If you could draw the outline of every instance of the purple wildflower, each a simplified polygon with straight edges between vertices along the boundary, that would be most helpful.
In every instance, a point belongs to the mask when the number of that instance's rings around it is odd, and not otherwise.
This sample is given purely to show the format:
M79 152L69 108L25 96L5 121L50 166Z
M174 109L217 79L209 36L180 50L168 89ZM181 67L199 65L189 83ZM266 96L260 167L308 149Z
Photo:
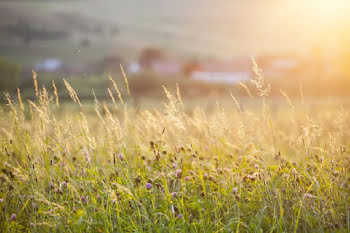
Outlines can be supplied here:
M3 203L3 198L0 198L0 203Z
M61 183L61 187L66 188L68 186L67 181L66 183L65 181Z
M86 197L85 196L81 196L81 200L84 204L86 201Z
M203 178L207 178L208 177L208 173L205 173L203 176Z
M120 153L118 156L121 161L124 161L125 159L125 157L123 153Z
M101 197L98 193L97 195L97 199L100 200L101 198Z
M181 169L177 169L176 172L176 176L177 178L181 178L182 174L182 170Z
M184 179L184 181L186 181L190 180L190 177L188 176L187 175Z
M178 219L182 219L183 218L183 214L179 214L177 217Z
M172 194L171 192L171 196L174 198L178 196L178 193L177 192L173 192Z
M153 187L151 183L147 183L146 185L146 189L150 190L150 189L154 188Z
M30 225L32 227L36 226L34 224L34 223L31 222Z
M17 217L15 213L13 213L10 218L11 218L11 219L13 222L16 218Z
M233 194L236 194L238 191L239 190L235 187L233 187L232 190Z

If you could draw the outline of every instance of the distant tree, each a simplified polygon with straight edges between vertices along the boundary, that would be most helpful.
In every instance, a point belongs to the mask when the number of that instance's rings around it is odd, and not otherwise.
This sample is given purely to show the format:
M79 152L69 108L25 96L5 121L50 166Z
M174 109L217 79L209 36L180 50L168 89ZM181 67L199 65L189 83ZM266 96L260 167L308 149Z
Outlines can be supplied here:
M144 67L150 67L153 61L160 60L164 58L165 57L164 53L161 49L153 48L145 48L141 53L139 61L141 66Z
M10 62L3 58L0 58L0 91L2 92L6 90L7 91L11 91L17 87L18 83L19 75L20 71L20 67L16 64Z

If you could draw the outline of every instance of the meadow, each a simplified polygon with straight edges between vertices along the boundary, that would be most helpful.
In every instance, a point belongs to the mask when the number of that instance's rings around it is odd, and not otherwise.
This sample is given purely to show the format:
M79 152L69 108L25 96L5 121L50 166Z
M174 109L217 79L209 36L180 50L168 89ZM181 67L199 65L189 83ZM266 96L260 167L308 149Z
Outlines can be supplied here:
M0 136L1 176L0 199L0 232L7 232L335 232L350 232L350 165L349 148L350 118L347 105L342 105L340 101L306 103L302 90L299 98L291 99L281 90L282 102L276 105L269 96L270 86L263 77L260 69L255 65L256 78L252 81L256 89L254 92L242 84L250 99L243 105L233 94L230 103L221 104L219 99L214 108L209 111L203 110L199 105L186 112L179 87L173 93L163 86L164 95L168 98L161 107L138 108L131 103L132 94L126 76L125 83L116 82L110 76L110 86L106 91L110 98L110 102L95 100L93 111L81 101L71 85L64 80L65 85L76 107L69 110L60 101L57 88L54 81L50 87L38 86L38 76L33 72L35 99L22 99L20 89L17 96L6 95L7 105L1 107Z

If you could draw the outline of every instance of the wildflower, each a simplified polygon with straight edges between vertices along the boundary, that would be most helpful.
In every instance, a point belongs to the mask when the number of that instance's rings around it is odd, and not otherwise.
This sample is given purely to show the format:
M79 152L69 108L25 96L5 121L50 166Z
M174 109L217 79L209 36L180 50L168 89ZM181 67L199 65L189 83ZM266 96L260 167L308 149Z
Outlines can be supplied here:
M101 197L98 193L97 198L99 201L101 198Z
M146 189L150 190L150 189L154 188L153 187L151 183L147 183L146 185Z
M295 177L297 174L297 172L295 168L294 167L291 171L292 175Z
M171 196L174 198L177 197L178 193L177 192L173 192L172 194L171 192Z
M255 167L255 169L259 169L259 165L256 164Z
M81 196L81 200L84 204L86 201L86 197L85 196Z
M177 217L178 219L182 219L183 218L183 214L179 214Z
M0 198L0 203L3 203L3 198Z
M10 218L11 218L12 222L13 221L16 219L16 215L17 214L13 213Z
M177 178L181 178L182 174L182 170L181 169L177 169L176 172L176 176Z
M184 181L187 181L191 179L189 178L191 177L187 176L185 178L184 176Z
M118 156L121 161L124 161L125 159L125 157L123 153L120 153Z
M36 226L34 224L34 223L31 222L30 225L32 227Z
M203 175L203 179L204 177L205 179L208 177L208 173L206 173Z
M54 187L54 183L51 181L49 184L49 188L52 189Z
M172 166L174 168L176 168L176 163L174 162Z
M233 194L236 194L238 191L239 190L235 187L233 187L232 190Z
M65 181L61 183L61 187L66 188L68 186L67 181L66 183Z

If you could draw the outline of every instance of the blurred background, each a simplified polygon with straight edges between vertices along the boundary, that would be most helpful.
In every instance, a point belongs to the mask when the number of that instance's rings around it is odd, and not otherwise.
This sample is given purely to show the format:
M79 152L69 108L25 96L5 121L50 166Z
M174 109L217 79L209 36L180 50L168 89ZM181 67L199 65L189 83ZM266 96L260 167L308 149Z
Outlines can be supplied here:
M112 76L120 86L124 85L120 65L121 63L130 82L131 94L135 100L164 97L162 85L174 88L178 82L183 97L187 98L228 95L229 91L239 96L247 96L246 92L239 83L243 83L249 87L253 76L251 56L255 58L265 77L271 85L271 96L280 95L281 88L290 96L300 96L301 91L306 95L316 97L332 96L339 97L347 97L350 93L350 0L179 0L175 1L153 0L32 0L1 0L0 8L0 91L15 92L17 87L21 89L25 98L32 98L34 94L33 89L32 70L37 71L39 83L50 87L53 79L56 83L62 101L70 96L63 86L62 78L67 79L76 90L81 99L93 99L93 89L99 99L109 98L107 88L111 86L108 75Z

